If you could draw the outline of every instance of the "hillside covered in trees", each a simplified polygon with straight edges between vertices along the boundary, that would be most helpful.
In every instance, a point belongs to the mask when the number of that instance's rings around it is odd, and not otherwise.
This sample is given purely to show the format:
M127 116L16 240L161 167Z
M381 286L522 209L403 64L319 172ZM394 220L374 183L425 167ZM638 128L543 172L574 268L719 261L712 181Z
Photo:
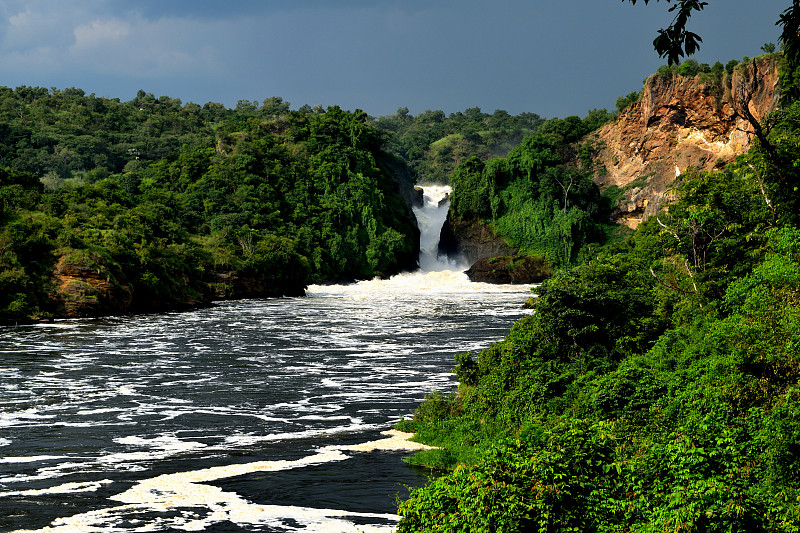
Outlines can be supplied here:
M446 471L400 504L400 532L534 531L703 532L796 532L800 530L800 296L800 233L796 190L800 184L800 96L797 26L786 23L780 65L782 98L778 110L752 126L754 141L749 151L715 171L688 167L673 185L674 200L667 210L644 221L629 237L564 256L563 267L537 289L532 314L515 325L506 339L480 352L456 354L457 393L431 395L400 428L417 433L416 440L440 447L420 453L410 461ZM468 162L454 172L454 213L476 213L499 228L512 216L534 211L536 200L529 191L527 203L507 212L503 210L516 183L523 183L527 190L550 190L551 217L568 212L567 182L597 198L578 166L563 168L557 154L533 143L548 132L547 123L502 161ZM564 227L590 228L590 217L578 225L568 216ZM658 75L679 76L680 72L668 69ZM509 236L522 226L508 224ZM484 188L485 194L473 194L476 185Z
M465 255L472 263L489 253L504 255L492 264L517 258L557 267L582 263L601 246L626 235L621 223L633 228L645 217L658 213L673 199L681 170L720 169L747 150L755 131L748 120L762 118L776 109L779 54L768 53L752 60L717 62L712 66L689 59L678 66L665 66L645 80L643 90L619 97L615 114L595 109L582 119L576 116L546 120L506 156L485 160L474 155L455 168L449 180L453 188L452 205L443 234L442 246L449 252Z
M608 114L590 113L586 118L570 117L545 121L536 132L527 137L504 158L496 158L485 161L473 156L457 168L451 176L452 193L447 225L457 228L474 224L483 226L523 255L540 258L556 266L568 265L579 261L582 253L587 253L592 244L604 244L617 229L610 219L612 205L592 179L594 169L590 154L592 147L591 142L582 142L583 137L609 120Z
M490 114L484 113L478 107L447 115L442 111L426 111L416 116L410 115L407 108L401 108L394 114L375 118L376 127L387 134L386 150L406 162L419 183L448 184L451 175L457 166L473 156L483 160L495 157L502 157L521 142L524 137L536 131L545 119L533 113L524 113L514 116L503 110L497 110Z
M337 108L289 110L289 104L276 97L260 103L243 101L232 111L218 104L197 105L141 92L129 103L84 94L82 89L0 88L0 300L0 321L5 323L58 316L81 316L199 306L214 299L301 294L309 282L369 278L415 267L418 230L397 181L387 169L403 167L380 149L384 139L366 114Z

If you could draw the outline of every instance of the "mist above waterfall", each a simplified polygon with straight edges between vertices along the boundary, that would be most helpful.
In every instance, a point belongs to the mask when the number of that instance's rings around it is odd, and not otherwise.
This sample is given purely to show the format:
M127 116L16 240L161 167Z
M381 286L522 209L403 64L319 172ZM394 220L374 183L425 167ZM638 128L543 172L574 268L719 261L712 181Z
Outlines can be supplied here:
M421 186L423 193L423 205L413 207L413 211L416 217L420 233L420 244L419 265L421 271L426 272L444 271L448 270L455 271L463 270L468 267L461 258L453 258L439 252L439 245L441 230L446 219L450 203L449 197L451 190L450 186L438 185Z

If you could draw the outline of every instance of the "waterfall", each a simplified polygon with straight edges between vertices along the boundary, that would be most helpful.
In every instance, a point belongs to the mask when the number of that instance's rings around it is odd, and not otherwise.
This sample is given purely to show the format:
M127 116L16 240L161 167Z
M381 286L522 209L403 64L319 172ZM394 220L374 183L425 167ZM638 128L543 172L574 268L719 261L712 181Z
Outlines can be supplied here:
M454 260L445 255L440 255L438 248L441 230L446 219L450 203L449 196L451 191L450 186L434 185L420 187L423 191L423 205L418 207L414 205L413 209L420 231L420 244L419 265L422 272L430 272L452 270L463 270L462 266L458 260Z

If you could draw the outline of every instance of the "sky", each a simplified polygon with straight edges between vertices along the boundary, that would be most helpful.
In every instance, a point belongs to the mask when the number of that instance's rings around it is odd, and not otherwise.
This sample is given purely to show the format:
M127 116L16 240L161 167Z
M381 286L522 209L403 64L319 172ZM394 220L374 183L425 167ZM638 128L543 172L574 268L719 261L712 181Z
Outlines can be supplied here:
M618 0L143 0L0 0L0 86L76 87L99 96L131 101L139 90L199 104L215 101L234 108L239 100L260 101L276 95L291 103L291 107L336 105L349 110L361 109L373 116L389 115L406 106L412 114L439 109L449 114L477 106L487 113L500 109L515 114L530 112L546 117L583 116L592 108L614 109L617 97L642 89L643 80L665 62L652 49L652 40L672 19L666 1L632 4ZM763 44L778 41L779 29L774 23L792 0L708 0L709 6L692 17L690 28L704 40L694 59L709 64L758 55Z

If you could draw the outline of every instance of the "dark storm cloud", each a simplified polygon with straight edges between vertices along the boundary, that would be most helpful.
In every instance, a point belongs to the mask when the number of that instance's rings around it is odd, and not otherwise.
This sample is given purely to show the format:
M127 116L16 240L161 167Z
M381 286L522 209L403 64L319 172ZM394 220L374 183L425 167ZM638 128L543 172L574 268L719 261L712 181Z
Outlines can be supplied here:
M30 1L0 1L0 68L6 85L76 86L101 95L131 99L138 89L200 103L216 101L232 106L238 101L280 96L297 108L303 104L360 108L374 115L393 113L398 107L408 107L412 113L439 108L449 113L477 106L488 112L501 108L513 113L528 111L547 116L583 115L590 108L613 107L618 96L641 88L642 80L662 63L650 45L657 29L669 22L666 2L632 6L617 0L565 0L560 2L528 0L462 1L271 0L227 2L196 0L124 2L120 0ZM716 0L695 19L693 29L705 39L697 60L710 63L757 54L762 43L778 39L774 22L787 0Z

